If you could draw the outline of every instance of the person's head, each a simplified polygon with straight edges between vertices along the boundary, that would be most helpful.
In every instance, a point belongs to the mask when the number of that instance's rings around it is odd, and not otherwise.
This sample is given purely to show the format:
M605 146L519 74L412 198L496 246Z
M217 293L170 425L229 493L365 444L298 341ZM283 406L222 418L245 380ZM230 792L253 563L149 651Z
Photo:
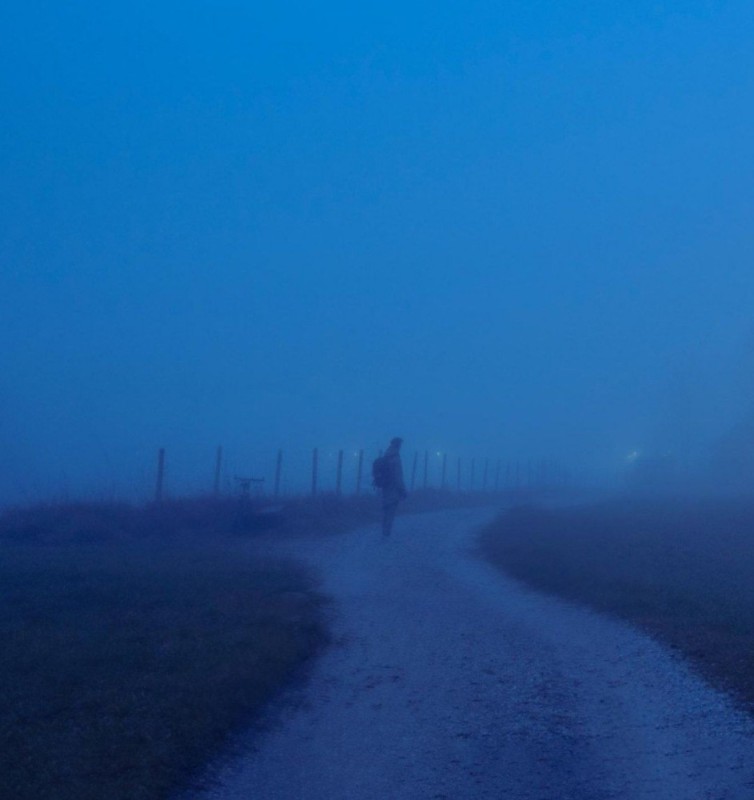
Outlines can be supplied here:
M400 450L401 444L402 446L403 439L399 437L395 437L391 440L390 444L391 446L392 447L397 450Z

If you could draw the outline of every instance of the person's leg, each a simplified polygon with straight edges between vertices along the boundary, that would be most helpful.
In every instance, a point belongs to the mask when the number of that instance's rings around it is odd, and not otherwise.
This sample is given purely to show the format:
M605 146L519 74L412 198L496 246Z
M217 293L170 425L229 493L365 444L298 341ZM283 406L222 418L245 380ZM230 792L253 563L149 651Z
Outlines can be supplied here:
M392 530L393 523L397 509L397 503L391 503L383 505L383 515L382 532L384 536L389 536Z

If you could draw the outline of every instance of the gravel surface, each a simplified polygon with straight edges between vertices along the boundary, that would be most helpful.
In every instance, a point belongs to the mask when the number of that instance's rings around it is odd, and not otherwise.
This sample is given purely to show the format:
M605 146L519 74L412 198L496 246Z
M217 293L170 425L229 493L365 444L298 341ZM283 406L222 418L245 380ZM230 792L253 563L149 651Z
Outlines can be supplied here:
M704 685L677 656L624 624L528 591L470 553L476 531L495 511L465 510L398 518L392 539L382 541L375 526L351 534L296 542L294 551L321 572L325 590L335 598L337 611L333 624L337 643L319 659L304 690L290 695L275 711L276 724L263 734L249 734L244 751L216 769L213 787L193 796L212 800L465 800L602 800L608 798L683 800L754 799L754 730L749 718L736 710L724 695Z

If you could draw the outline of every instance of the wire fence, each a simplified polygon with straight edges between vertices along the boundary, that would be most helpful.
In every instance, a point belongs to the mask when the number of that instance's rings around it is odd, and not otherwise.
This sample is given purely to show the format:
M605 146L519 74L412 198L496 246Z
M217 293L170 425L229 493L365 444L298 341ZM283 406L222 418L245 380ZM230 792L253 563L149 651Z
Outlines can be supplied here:
M286 453L280 448L270 462L269 474L229 474L225 467L223 446L217 446L211 480L206 489L217 495L229 494L272 497L309 494L313 496L328 494L356 496L372 488L372 463L383 451L372 452L366 449L325 451L316 446L310 452L307 474L303 474L300 453L297 459L296 480L288 480ZM557 460L542 458L517 459L464 457L447 452L425 450L404 451L402 458L405 483L409 491L428 490L462 492L499 492L520 489L549 489L571 485L570 470ZM167 486L166 478L169 462L165 447L157 452L154 498L158 503L165 498Z

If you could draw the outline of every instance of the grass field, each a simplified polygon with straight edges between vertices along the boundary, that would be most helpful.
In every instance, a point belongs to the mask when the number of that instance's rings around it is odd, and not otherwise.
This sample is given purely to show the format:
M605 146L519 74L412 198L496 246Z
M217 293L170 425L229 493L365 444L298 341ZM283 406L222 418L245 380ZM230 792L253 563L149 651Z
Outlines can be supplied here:
M2 795L19 800L141 799L167 797L268 700L327 639L323 601L309 577L296 565L270 561L251 554L246 538L199 530L188 523L214 514L190 503L158 511L106 506L43 507L5 517L0 524L0 678L2 685L0 708Z
M149 800L166 797L192 777L226 742L234 730L249 724L260 709L327 642L326 601L317 591L314 577L295 564L270 561L255 544L259 535L292 536L336 534L379 519L379 504L372 494L343 500L332 496L295 500L268 510L239 500L198 498L149 507L86 503L42 506L4 513L0 518L0 767L2 795L19 800ZM414 495L404 507L405 513L488 501L484 497L427 492Z
M482 552L507 573L537 588L618 616L638 626L684 654L712 682L735 694L749 709L754 712L754 501L651 501L626 500L560 510L546 510L533 507L513 509L483 532Z

